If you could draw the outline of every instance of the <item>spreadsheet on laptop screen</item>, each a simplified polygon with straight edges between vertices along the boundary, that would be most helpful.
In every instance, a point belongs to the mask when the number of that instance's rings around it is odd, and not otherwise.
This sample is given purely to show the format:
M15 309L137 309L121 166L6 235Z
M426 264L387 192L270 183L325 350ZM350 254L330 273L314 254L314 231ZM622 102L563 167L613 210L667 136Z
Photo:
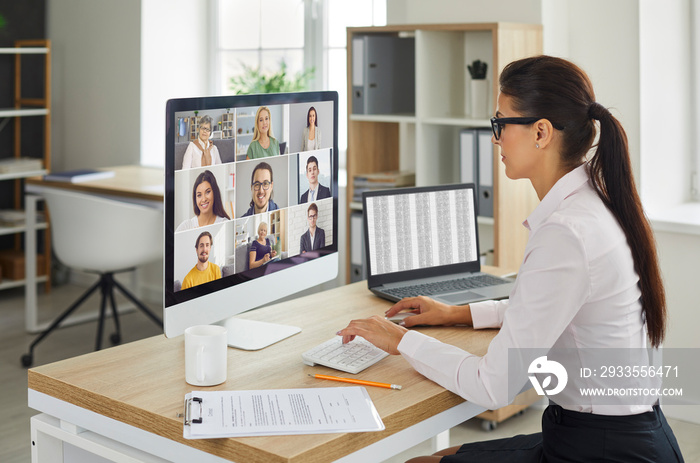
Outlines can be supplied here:
M473 191L468 188L401 194L390 194L379 196L367 196L366 201L365 218L367 222L370 269L371 275L377 275L474 261L478 260L475 205Z

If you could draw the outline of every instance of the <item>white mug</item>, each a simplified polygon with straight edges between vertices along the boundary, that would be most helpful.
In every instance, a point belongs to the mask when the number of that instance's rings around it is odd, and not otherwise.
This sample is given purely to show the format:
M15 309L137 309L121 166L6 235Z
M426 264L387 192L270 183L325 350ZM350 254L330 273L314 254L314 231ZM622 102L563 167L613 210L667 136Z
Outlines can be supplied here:
M227 332L225 327L214 325L198 325L190 327L185 330L185 371L187 383L196 386L213 386L223 383L227 378Z

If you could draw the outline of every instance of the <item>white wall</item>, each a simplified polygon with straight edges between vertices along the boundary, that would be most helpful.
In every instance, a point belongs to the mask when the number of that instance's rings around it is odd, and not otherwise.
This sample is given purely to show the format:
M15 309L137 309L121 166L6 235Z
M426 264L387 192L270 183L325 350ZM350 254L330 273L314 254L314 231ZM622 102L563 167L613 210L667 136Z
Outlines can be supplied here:
M47 5L47 31L52 43L52 169L57 170L139 163L140 154L140 47L141 37L140 14L141 0L124 0L117 2L105 0L48 0Z
M572 0L546 0L547 21L543 23L545 42L544 52L571 60L587 72L593 84L598 102L607 107L620 120L628 135L630 152L635 176L639 180L640 166L639 158L640 146L640 116L639 27L639 2L635 0L590 0L583 2Z
M142 136L140 142L141 164L159 166L164 166L165 134L165 108L167 99L201 96L207 95L208 81L210 77L207 19L209 15L209 0L143 0L140 11L142 36L140 47L141 71L141 126Z
M502 22L541 23L542 7L542 0L434 0L430 1L422 0L387 0L387 24L391 25L400 24L458 23L483 22Z
M689 60L691 48L689 12L689 0L678 0L671 2L660 2L653 0L642 0L640 4L641 88L640 98L642 107L641 138L643 168L641 172L641 185L642 197L646 207L652 211L662 210L689 200L690 194L690 161L688 154L692 148L691 138L683 135L693 133L690 109L692 104L691 93L691 71Z

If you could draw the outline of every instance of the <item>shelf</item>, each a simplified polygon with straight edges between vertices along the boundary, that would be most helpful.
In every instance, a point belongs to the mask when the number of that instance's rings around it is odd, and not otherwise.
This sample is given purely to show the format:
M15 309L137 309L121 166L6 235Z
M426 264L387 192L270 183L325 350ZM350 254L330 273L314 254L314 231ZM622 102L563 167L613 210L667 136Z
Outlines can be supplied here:
M400 122L414 123L416 122L416 118L415 114L379 114L375 115L355 114L351 114L349 117L351 121L376 122L402 123Z
M423 123L435 125L443 125L478 128L490 128L491 124L489 119L473 119L462 116L457 116L453 117L448 116L444 117L427 117L422 120Z
M12 280L4 278L0 282L0 290L8 289L18 287L24 286L27 280ZM37 276L36 279L37 282L44 282L48 280L47 276Z
M18 226L10 227L6 227L0 226L0 235L9 235L17 233L24 233L27 229L26 225L20 225ZM40 222L36 224L35 230L47 229L47 222Z
M0 117L16 117L39 116L44 116L49 114L49 110L44 108L34 108L30 109L18 108L8 108L4 109L0 109Z
M18 47L16 48L0 48L0 54L47 54L49 51L49 49L45 47Z
M357 211L362 212L363 210L363 204L360 202L355 201L351 201L349 204L349 209L353 211Z
M26 178L45 175L47 172L47 170L36 170L32 171L26 171L20 172L6 173L0 174L0 181L4 180L8 180Z

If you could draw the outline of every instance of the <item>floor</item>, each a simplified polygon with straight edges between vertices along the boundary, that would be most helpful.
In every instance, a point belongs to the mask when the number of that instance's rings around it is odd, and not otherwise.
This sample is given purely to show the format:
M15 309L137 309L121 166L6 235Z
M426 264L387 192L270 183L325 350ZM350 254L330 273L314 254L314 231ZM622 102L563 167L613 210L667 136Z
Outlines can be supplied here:
M30 461L30 433L29 418L37 413L27 407L27 390L26 369L21 366L20 359L35 336L24 332L24 293L20 290L8 290L0 292L0 388L3 398L3 411L4 419L0 421L0 463L25 463ZM35 366L90 352L94 348L96 328L96 322L88 322L83 324L65 327L50 336L35 349ZM470 420L452 429L450 433L450 445L458 445L462 443L536 432L540 429L541 408L532 407L521 415L513 417L498 425L495 430L488 432L482 430L481 421L477 419ZM39 300L43 320L47 320L59 313L81 294L82 289L71 284L54 288L50 295L40 295ZM668 420L678 439L686 461L690 463L700 463L700 426L675 420ZM123 342L128 342L162 333L161 329L138 312L134 311L121 316ZM431 441L427 440L390 459L385 463L399 463L413 457L432 453ZM105 328L106 339L111 332L112 324L108 321ZM86 306L96 306L99 302L96 297L87 302ZM158 313L160 309L157 305L151 308ZM80 310L86 312L91 308L87 307Z

